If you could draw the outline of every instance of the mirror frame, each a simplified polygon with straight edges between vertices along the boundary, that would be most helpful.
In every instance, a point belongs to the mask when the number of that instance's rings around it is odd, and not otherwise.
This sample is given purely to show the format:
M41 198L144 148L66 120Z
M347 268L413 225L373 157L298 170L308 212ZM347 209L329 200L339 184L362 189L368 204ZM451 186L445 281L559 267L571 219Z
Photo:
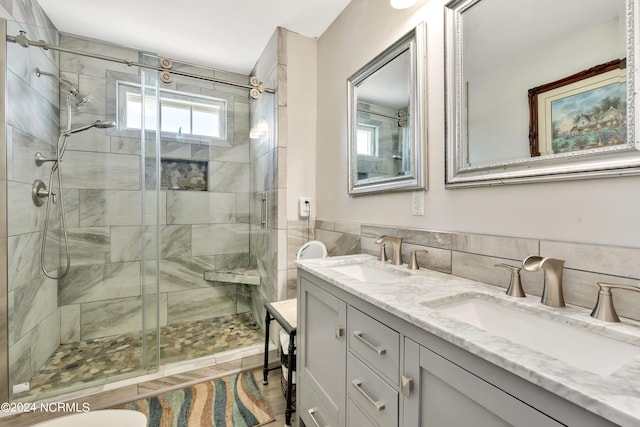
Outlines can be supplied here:
M640 174L640 142L636 141L635 124L635 82L639 76L635 64L635 58L639 48L635 38L635 27L637 20L637 0L626 0L627 80L627 143L605 148L585 150L476 166L468 165L468 142L464 142L463 85L463 41L462 13L481 0L453 0L445 5L445 141L446 153L445 176L445 187L449 189L467 187L595 178L611 177ZM527 140L521 142L528 145Z
M425 128L426 120L425 108L426 68L426 34L425 23L422 22L404 36L390 46L347 79L348 118L347 122L348 138L348 195L355 196L381 192L423 190L427 190L426 175L426 158L427 148ZM410 57L410 68L409 133L411 138L410 145L410 160L411 170L409 175L369 180L358 180L357 167L357 146L356 142L357 122L357 87L370 76L408 49Z

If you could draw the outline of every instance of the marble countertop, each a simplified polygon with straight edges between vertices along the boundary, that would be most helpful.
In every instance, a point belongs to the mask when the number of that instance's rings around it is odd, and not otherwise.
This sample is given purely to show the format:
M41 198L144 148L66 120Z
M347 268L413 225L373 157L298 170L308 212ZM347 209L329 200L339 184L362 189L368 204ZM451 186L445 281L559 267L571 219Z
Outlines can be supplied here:
M541 305L539 297L515 298L505 295L504 289L480 282L426 269L411 271L405 266L395 266L381 262L371 255L351 255L347 256L297 261L299 268L318 276L341 289L370 303L490 362L615 423L626 426L640 426L640 355L636 356L613 373L602 375L577 368L566 362L528 348L437 312L437 305L454 299L465 294L498 301L501 305L510 306L569 325L635 345L640 346L640 323L626 319L619 323L602 322L590 317L590 310L568 305L562 309ZM338 266L363 262L388 270L409 274L392 281L363 282L333 269Z

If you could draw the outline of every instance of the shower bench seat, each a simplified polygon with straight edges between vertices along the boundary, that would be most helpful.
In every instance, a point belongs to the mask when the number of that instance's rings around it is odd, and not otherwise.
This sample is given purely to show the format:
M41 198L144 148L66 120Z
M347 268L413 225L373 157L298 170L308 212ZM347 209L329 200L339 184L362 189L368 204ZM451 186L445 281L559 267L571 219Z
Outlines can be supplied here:
M204 280L214 282L219 282L252 285L256 286L260 285L260 276L257 270L252 268L239 268L235 269L215 269L204 271Z

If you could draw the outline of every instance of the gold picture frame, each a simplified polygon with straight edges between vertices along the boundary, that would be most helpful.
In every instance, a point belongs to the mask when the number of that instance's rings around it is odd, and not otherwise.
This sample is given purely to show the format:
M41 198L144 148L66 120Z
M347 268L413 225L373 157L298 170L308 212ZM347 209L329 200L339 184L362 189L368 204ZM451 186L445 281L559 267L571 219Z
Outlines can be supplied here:
M596 66L564 78L529 90L530 128L529 126L530 153L532 157L593 149L626 143L627 126L626 101L626 59L618 59Z

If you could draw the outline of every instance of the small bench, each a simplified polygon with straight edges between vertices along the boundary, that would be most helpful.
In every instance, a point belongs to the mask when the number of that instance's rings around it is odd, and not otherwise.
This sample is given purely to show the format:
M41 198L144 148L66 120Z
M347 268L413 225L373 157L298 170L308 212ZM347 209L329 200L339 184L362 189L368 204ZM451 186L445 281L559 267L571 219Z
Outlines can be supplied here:
M260 275L256 269L252 268L236 268L234 269L215 269L204 271L204 280L212 282L218 282L242 284L257 286L259 286L261 282Z

